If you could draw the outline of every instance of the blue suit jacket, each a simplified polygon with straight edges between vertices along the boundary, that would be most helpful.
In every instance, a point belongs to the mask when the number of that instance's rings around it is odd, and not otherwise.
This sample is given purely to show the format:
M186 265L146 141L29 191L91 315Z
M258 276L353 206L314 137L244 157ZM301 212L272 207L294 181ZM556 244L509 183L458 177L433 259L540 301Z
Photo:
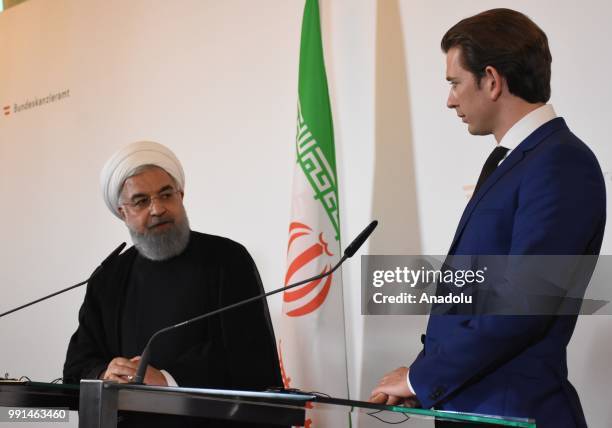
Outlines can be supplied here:
M582 427L586 425L578 395L567 378L566 348L575 326L577 316L496 316L430 315L423 349L410 368L410 381L423 407L519 417L535 418L538 427ZM596 158L587 146L570 132L562 118L556 118L541 126L511 152L468 203L458 226L449 254L483 255L488 254L599 254L605 223L605 188L603 176Z

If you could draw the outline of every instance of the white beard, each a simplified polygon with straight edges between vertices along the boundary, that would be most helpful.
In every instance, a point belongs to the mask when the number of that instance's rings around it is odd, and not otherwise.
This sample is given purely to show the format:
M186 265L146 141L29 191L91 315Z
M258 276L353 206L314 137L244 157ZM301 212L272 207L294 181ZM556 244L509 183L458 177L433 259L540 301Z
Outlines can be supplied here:
M141 255L146 258L155 261L161 261L169 259L182 253L186 248L189 242L190 234L190 228L187 216L185 215L183 221L177 221L167 230L157 233L150 232L140 233L129 228L129 232L136 248Z

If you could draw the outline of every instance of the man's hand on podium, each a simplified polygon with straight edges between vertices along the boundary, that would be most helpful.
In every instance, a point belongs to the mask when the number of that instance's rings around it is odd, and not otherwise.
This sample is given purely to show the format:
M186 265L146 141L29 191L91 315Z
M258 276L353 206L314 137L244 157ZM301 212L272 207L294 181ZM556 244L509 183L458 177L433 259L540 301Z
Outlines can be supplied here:
M112 360L100 377L105 380L111 380L120 383L130 383L136 374L140 356L137 356L130 359L122 357L117 357ZM167 386L167 381L161 371L150 365L147 368L144 380L144 384L149 385Z
M406 367L399 367L391 372L387 373L379 382L372 392L369 401L376 404L397 405L402 405L408 407L418 407L419 404L416 396L409 387L407 382L409 369Z

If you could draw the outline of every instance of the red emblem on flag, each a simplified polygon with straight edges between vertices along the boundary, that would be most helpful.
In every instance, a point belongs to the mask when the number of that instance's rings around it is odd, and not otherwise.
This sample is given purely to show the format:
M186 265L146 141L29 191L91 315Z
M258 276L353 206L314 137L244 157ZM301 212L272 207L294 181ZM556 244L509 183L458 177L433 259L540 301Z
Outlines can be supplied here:
M293 246L299 243L303 244L306 239L306 248L293 258L287 270L285 280L285 286L289 284L293 276L303 269L308 269L309 264L317 262L320 257L334 257L323 237L323 233L316 234L310 227L304 224L296 222L291 222L289 230L289 236L288 253L290 253ZM298 317L311 313L321 306L325 300L329 292L333 278L333 274L326 277L306 283L299 287L284 292L283 297L284 302L291 302L300 301L300 306L290 310L285 314L292 317ZM319 273L322 274L327 272L332 268L332 263L324 263ZM322 281L325 281L322 287L319 287ZM313 243L307 246L308 241ZM303 277L313 275L301 275Z

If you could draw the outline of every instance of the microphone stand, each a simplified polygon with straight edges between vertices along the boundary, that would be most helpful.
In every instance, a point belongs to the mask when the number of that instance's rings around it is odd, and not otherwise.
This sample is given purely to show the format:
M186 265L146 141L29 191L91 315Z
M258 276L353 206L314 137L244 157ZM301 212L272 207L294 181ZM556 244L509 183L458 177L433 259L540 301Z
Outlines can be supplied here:
M85 284L91 280L107 263L121 252L126 245L125 241L117 247L93 272L88 279L66 288L30 302L0 314L0 318L40 302L73 289L81 286Z
M218 309L171 326L162 329L153 334L146 344L140 359L137 371L132 383L137 384L143 384L146 371L150 358L150 352L151 344L156 337L175 328L182 327L207 318L225 311L239 307L257 300L259 300L283 291L291 289L309 282L323 278L330 275L340 267L346 259L352 257L365 241L377 226L378 221L374 220L365 228L345 250L341 259L333 266L331 270L314 276L287 286L281 287L272 291L252 297Z

